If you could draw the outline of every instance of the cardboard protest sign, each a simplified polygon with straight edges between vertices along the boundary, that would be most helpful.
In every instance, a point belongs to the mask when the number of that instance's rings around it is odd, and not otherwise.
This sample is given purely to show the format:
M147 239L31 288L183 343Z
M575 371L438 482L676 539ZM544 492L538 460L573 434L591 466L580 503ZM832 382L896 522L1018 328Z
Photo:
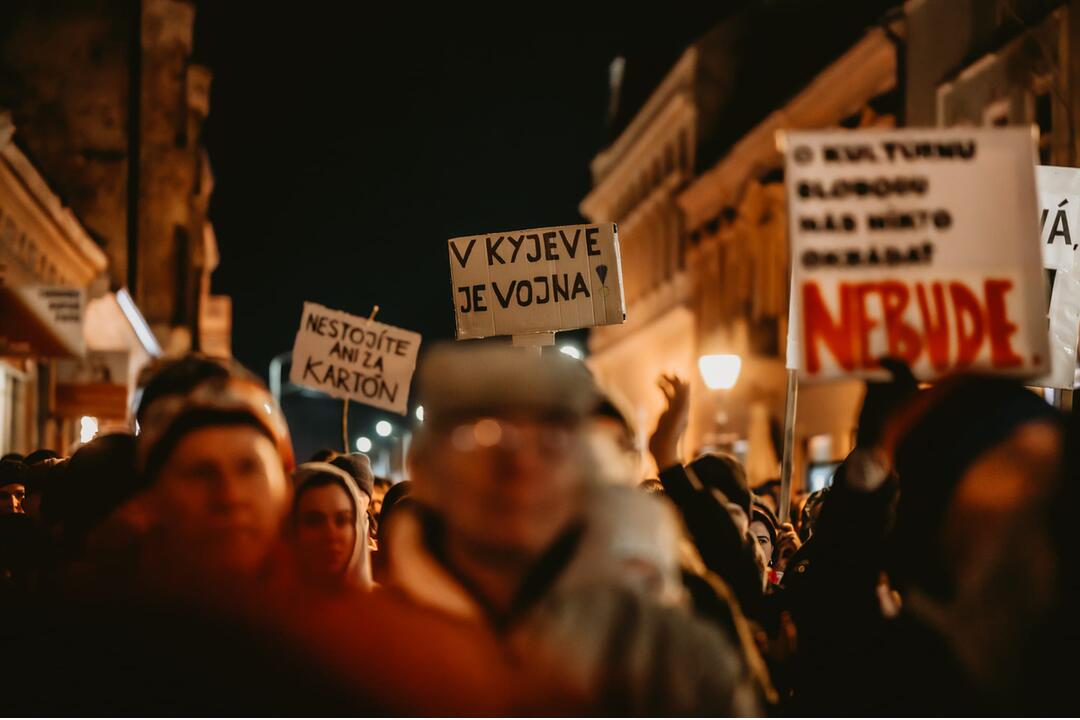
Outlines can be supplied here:
M290 379L293 383L324 392L334 397L350 400L406 415L410 382L415 369L421 336L417 333L348 314L305 301L300 326L294 343Z
M786 173L793 269L789 325L788 361L803 382L846 377L883 377L878 360L885 355L903 358L921 380L965 369L1035 378L1049 369L1045 283L1039 247L1034 172L1034 142L1028 128L965 129L793 132L785 135Z
M448 241L453 296L458 340L498 335L519 335L622 323L625 319L625 304L616 224L607 224L551 227L455 238Z
M1034 382L1039 386L1072 389L1074 385L1078 335L1080 331L1080 267L1077 263L1076 242L1072 233L1080 226L1080 170L1060 167L1040 166L1036 168L1036 178L1041 208L1039 215L1041 232L1040 239L1044 268L1054 271L1048 312L1049 326L1050 372Z

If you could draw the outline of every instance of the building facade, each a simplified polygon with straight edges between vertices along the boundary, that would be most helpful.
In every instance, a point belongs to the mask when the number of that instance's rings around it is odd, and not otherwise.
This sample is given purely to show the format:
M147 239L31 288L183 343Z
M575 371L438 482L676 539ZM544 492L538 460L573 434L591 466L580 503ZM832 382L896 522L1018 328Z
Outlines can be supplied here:
M214 179L202 140L202 128L209 111L211 71L191 61L196 5L184 0L138 0L128 3L75 0L53 3L13 0L0 13L0 107L8 107L19 130L19 141L108 257L111 290L127 288L165 350L171 353L202 349L202 320L210 318L211 349L221 351L222 313L229 310L228 302L212 299L208 280L218 261L216 242L207 212Z
M779 109L763 108L760 122L727 146L710 162L704 163L698 146L712 142L710 126L731 98L715 67L728 60L710 42L715 32L686 52L616 141L593 161L594 188L581 204L581 212L592 221L618 221L628 307L625 325L592 329L589 364L603 383L628 398L644 441L665 403L655 383L660 374L674 372L692 383L691 419L682 451L688 457L710 447L735 451L746 461L753 484L779 477L777 426L784 413L784 355L788 290L786 218L781 157L776 144L777 129L827 127L844 121L875 125L892 121L872 107L896 90L896 47L886 30L874 29ZM846 451L860 388L850 386L825 392L805 391L798 429L801 446L817 435L829 435L828 459ZM697 369L700 356L731 353L742 359L738 382L729 390L709 390ZM708 98L713 113L701 113L702 98Z
M729 106L732 84L716 67L738 59L715 54L707 36L686 51L617 139L592 161L594 188L580 206L587 219L620 223L628 323L592 330L590 364L600 379L628 398L644 440L664 404L655 382L660 373L675 372L692 382L692 416L683 453L688 457L710 446L735 450L747 462L752 484L778 476L778 425L784 414L788 284L787 220L779 139L786 129L1025 124L1039 126L1041 162L1074 167L1080 157L1077 110L1080 100L1080 1L912 0L893 9L781 104L761 108L756 125L736 138L720 138L720 153L705 159L695 150L716 139L718 120ZM795 488L806 485L816 469L838 461L851 449L863 385L852 382L800 388L795 433ZM743 361L738 381L731 390L709 391L695 366L702 355L735 354Z
M192 61L195 3L176 0L134 0L130 3L75 0L53 3L14 0L0 9L0 178L0 273L4 306L0 311L0 451L24 452L43 445L63 452L108 426L127 427L139 369L154 355L192 351L230 355L231 305L228 298L210 294L210 275L218 263L216 240L207 213L214 180L200 135L209 110L210 72Z

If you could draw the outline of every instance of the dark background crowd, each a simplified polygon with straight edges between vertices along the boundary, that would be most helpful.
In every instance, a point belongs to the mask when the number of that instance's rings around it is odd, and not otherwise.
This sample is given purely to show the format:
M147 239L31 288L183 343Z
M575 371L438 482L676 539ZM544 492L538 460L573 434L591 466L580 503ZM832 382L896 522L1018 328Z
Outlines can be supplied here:
M1076 545L1068 524L1076 488L1075 423L1017 381L961 374L922 390L904 366L886 361L894 380L868 385L861 414L852 420L858 442L826 489L792 503L789 517L777 517L779 485L750 488L738 459L722 453L683 454L690 388L677 377L659 378L668 405L648 443L660 477L641 481L633 426L580 362L558 354L539 356L502 346L438 347L424 359L418 381L427 414L408 457L408 479L394 485L373 475L367 456L326 450L297 465L282 414L261 382L235 363L194 356L155 362L144 375L136 434L103 434L66 457L47 449L0 460L0 598L6 711L15 714L439 714L874 715L1075 714L1069 649L1075 644Z

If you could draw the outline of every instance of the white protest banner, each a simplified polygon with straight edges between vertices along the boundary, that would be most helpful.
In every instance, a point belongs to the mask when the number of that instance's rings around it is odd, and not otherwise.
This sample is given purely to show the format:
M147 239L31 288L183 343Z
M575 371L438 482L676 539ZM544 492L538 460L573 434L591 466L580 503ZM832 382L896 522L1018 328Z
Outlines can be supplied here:
M878 360L885 355L903 358L921 380L965 369L1024 377L1036 377L1049 369L1045 284L1036 226L1031 220L1037 213L1033 136L1028 128L956 129L789 132L785 136L786 174L793 268L788 363L798 368L801 382L850 377L883 377Z
M305 301L300 326L294 343L290 378L293 383L324 392L333 397L351 400L404 415L409 411L407 406L410 382L415 369L421 338L420 334Z
M520 335L620 323L626 319L617 229L614 223L541 228L450 239L448 245L458 340L498 335Z
M1038 386L1072 389L1074 384L1078 336L1080 332L1080 268L1072 233L1080 224L1080 170L1061 167L1037 166L1036 179L1041 205L1039 217L1044 268L1054 270L1049 307L1050 373L1033 382Z
M1073 168L1046 166L1038 166L1036 171L1038 192L1041 205L1040 213L1041 245L1045 267L1060 270L1072 270L1076 246L1071 235L1080 225L1080 171Z

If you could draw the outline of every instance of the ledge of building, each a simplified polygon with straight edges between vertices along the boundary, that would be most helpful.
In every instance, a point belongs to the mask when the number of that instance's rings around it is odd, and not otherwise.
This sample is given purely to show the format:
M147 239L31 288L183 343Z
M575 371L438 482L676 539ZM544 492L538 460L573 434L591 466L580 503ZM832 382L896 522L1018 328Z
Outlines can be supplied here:
M867 32L860 41L812 80L810 84L786 105L775 111L739 140L719 162L689 185L679 196L677 201L684 213L687 231L692 231L716 216L723 208L736 202L746 181L780 164L781 155L776 138L777 131L830 127L857 111L869 100L894 88L896 83L896 51L893 43L880 27Z

